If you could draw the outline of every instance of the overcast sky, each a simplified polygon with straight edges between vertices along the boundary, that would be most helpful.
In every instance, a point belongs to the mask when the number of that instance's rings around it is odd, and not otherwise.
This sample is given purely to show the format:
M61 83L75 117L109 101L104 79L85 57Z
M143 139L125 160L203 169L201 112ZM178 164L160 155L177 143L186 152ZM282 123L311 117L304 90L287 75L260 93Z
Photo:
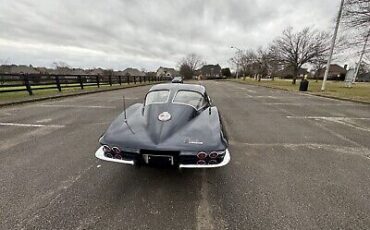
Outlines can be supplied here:
M194 52L202 56L207 63L214 64L218 63L224 67L230 65L228 61L235 51L229 47L233 45L242 49L265 46L287 26L292 26L296 29L300 29L306 26L312 26L318 29L332 29L340 0L215 0L211 1L189 0L148 0L144 1L136 0L27 0L0 0L0 63L31 64L37 66L52 66L53 61L62 61L74 67L90 68L95 67L122 69L129 67L144 68L148 70L155 70L160 66L176 67L179 60L188 53Z

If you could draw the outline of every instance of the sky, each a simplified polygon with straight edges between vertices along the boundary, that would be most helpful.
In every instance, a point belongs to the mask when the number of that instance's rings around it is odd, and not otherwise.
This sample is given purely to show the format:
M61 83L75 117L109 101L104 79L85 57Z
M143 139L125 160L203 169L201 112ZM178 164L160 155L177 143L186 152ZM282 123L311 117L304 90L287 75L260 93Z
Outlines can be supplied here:
M219 64L223 67L231 66L229 60L236 51L229 47L233 46L243 49L255 49L266 46L287 27L292 26L296 31L308 26L332 32L340 0L183 0L85 0L0 0L0 64L21 64L52 67L52 62L64 62L73 67L90 68L100 67L118 70L132 67L154 72L159 66L177 67L180 59L190 53L197 53L209 64Z

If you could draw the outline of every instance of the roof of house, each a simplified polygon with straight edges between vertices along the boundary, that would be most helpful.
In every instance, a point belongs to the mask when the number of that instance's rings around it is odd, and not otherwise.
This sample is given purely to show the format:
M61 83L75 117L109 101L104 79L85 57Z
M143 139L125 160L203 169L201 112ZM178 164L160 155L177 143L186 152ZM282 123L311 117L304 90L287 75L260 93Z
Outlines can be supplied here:
M214 65L210 64L206 65L205 65L200 68L200 71L203 73L210 73L214 72L212 73L220 72L221 70L221 68L219 64Z
M2 65L0 68L0 72L4 73L15 74L23 73L34 74L41 73L31 66L21 65Z
M286 76L293 75L293 68L292 66L288 66L286 67L282 70L278 71L277 74L281 76ZM302 66L298 71L298 75L304 74L302 75L304 75L309 73L306 68L302 68Z
M145 76L145 73L135 68L126 68L126 69L122 71L122 75L125 76L125 75L136 76Z
M331 73L346 74L347 72L347 70L337 64L331 64L329 70L330 74ZM323 69L325 72L326 68L326 67L324 67Z
M104 74L104 70L101 68L94 68L96 69L92 69L87 71L89 73L87 74L94 75L103 75Z

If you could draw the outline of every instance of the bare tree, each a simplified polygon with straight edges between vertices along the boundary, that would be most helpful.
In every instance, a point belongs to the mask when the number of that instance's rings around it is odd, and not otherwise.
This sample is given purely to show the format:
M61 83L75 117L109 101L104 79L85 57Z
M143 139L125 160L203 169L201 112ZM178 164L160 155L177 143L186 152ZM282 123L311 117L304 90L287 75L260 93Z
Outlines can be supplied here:
M368 42L370 35L370 0L346 0L344 6L342 21L343 21L346 27L350 32L351 36L349 38L349 48L361 48L363 54L370 53L370 46L365 43Z
M256 60L253 64L257 70L257 78L259 82L260 80L268 75L271 75L272 69L274 64L271 57L272 57L270 52L268 51L270 50L265 50L260 47L257 51Z
M181 59L181 60L178 65L179 65L180 73L185 79L191 79L195 74L196 70L200 68L201 66L205 64L205 63L200 56L194 53L192 53Z
M70 67L66 62L60 61L56 61L51 64L57 69L58 68L70 68Z
M229 60L236 65L238 69L237 71L241 70L241 73L244 78L253 74L252 64L256 61L257 57L256 53L252 50L251 49L247 50L239 50L234 54L236 55Z
M365 33L370 27L370 0L346 0L345 2L343 14L343 20L346 25L350 27L355 27L359 29L365 29Z
M300 69L304 64L309 63L314 60L317 56L328 51L330 48L328 41L328 37L327 33L311 29L312 28L305 28L301 31L297 32L293 32L293 28L289 27L283 31L282 35L274 40L270 48L271 58L272 56L273 60L283 65L292 67L293 71L293 79L292 84L295 84L298 73Z

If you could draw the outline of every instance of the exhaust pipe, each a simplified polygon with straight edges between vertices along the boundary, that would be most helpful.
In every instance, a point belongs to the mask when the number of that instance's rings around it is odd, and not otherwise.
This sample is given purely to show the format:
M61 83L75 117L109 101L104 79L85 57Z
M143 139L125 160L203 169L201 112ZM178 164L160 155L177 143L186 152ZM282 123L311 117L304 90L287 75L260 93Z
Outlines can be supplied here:
M115 154L114 157L114 159L117 159L122 160L123 158L121 154Z

